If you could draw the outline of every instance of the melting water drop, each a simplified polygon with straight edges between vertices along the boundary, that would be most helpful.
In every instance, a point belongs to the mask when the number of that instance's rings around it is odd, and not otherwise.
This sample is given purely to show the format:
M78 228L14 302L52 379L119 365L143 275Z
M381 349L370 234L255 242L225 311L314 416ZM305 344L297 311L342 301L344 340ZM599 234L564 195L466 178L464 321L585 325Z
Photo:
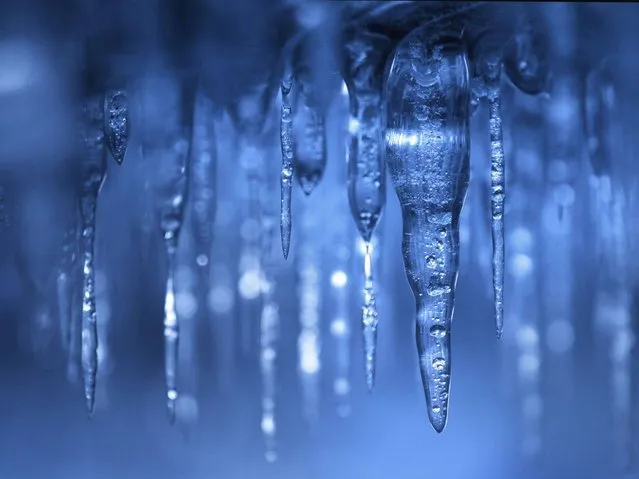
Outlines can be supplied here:
M105 129L107 145L115 162L119 165L123 163L126 153L129 137L129 127L128 100L126 92L122 90L111 90L106 93L105 102Z
M195 110L195 122L191 159L191 196L192 226L195 249L196 262L203 274L204 281L202 286L207 287L210 258L213 238L216 208L216 180L217 156L214 117L215 110L212 102L201 90L197 96Z
M421 374L431 423L438 433L446 426L450 383L450 332L459 262L459 219L469 180L469 114L470 94L468 58L461 42L452 39L437 45L429 41L428 32L421 29L415 31L400 43L392 58L386 82L387 107L386 158L402 210L403 226L403 258L408 280L416 300L416 337ZM426 258L436 258L434 263Z
M495 321L497 336L501 337L503 330L503 298L505 249L504 244L504 213L505 191L505 167L502 131L500 84L500 73L501 65L495 67L488 83L488 94L491 160L491 195L493 258L492 262L495 317Z
M364 304L362 310L362 326L364 342L366 381L370 391L374 388L377 329L378 324L373 279L370 261L370 242L380 218L385 201L385 169L382 155L381 140L381 126L383 67L389 40L384 36L371 34L354 37L346 46L347 57L344 74L345 82L348 88L350 105L348 160L348 195L350 208L360 234L367 246L365 273Z
M292 223L291 206L293 169L293 142L292 119L292 103L291 99L293 82L293 75L290 69L285 72L281 85L281 108L280 131L282 157L281 184L281 199L280 222L281 241L284 258L287 259L289 254Z
M82 350L82 362L84 382L84 389L86 405L89 414L93 414L95 403L95 396L98 361L97 351L98 347L97 315L96 308L94 254L96 215L98 196L106 175L106 154L104 144L103 116L104 96L94 96L85 101L83 111L83 129L84 151L82 193L80 203L82 222L83 262Z

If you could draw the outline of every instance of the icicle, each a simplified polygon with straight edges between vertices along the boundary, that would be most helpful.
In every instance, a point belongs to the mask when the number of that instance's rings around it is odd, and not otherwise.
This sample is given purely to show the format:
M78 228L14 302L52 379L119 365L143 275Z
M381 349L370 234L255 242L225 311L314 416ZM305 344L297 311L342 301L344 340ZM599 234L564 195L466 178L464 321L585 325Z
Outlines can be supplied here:
M332 319L330 325L330 331L335 353L335 365L333 381L333 392L336 403L336 411L339 417L346 417L350 415L351 409L350 358L351 352L350 300L352 293L352 282L349 276L353 248L355 243L353 231L349 226L351 219L348 207L344 204L345 198L340 195L331 195L326 204L326 213L331 217L330 228L323 235L329 247L327 252L332 256L333 270L330 277L331 292L328 303L331 307ZM335 132L341 135L347 133L345 128L348 117L348 91L346 84L342 82L341 94L337 103L335 114L341 121L337 122L326 122L329 127L335 128ZM346 180L346 169L329 170L329 182L333 180L332 184L343 186ZM361 237L357 236L357 240L361 242ZM334 133L328 129L329 135ZM331 178L331 171L335 178Z
M577 62L578 51L577 34L578 21L577 16L577 6L568 2L548 3L543 10L546 15L549 28L563 34L548 36L554 56L553 71L553 80L549 90L552 101L546 102L547 113L549 160L547 167L548 196L554 200L556 214L563 229L573 228L572 222L575 200L575 186L578 173L582 168L581 161L583 157L585 142L582 121L583 115L582 106L584 83Z
M289 256L292 222L291 206L292 188L293 166L293 141L292 118L292 109L291 94L293 78L292 71L287 69L281 83L281 109L280 132L282 156L281 185L281 195L280 228L282 249L285 260Z
M360 234L365 242L369 243L379 221L385 201L385 171L381 148L382 72L388 38L378 35L358 36L346 45L346 51L348 56L345 74L345 81L348 86L350 105L348 168L348 195L351 211ZM377 313L375 308L374 285L371 272L366 278L364 293L364 305L362 309L362 327L364 343L366 380L369 391L373 391L375 374L375 355L377 335Z
M82 360L86 406L89 414L93 414L95 403L95 395L98 360L97 356L98 340L95 286L94 253L96 214L98 195L106 175L106 154L104 146L103 116L104 96L94 96L85 101L83 112L85 157L83 163L83 178L81 203L83 250L83 288L82 343Z
M598 178L610 173L611 152L609 143L610 137L610 115L615 103L615 93L614 86L606 76L607 71L603 68L591 72L588 76L586 86L586 96L585 100L586 110L585 123L587 135L587 142L590 162L594 173Z
M263 308L260 321L261 325L261 348L260 363L262 378L262 409L261 428L265 442L265 457L268 462L273 462L277 459L276 444L276 426L275 413L276 401L275 397L276 383L276 372L277 344L279 324L279 313L277 304L271 300L265 303ZM269 284L269 288L274 287Z
M370 241L365 243L364 274L364 303L362 307L362 326L364 342L366 382L369 391L372 391L374 387L375 377L376 349L377 339L377 328L378 324L376 304L372 271L372 245Z
M129 129L128 100L126 92L122 90L111 90L106 93L105 100L105 123L104 127L107 145L114 160L119 166L123 163L126 153L129 137Z
M276 186L275 175L282 173L271 168L272 163L263 161L261 171L260 206L262 222L261 227L262 231L261 240L262 271L261 286L263 301L260 319L260 361L262 380L262 411L261 428L263 433L265 449L265 458L269 463L277 460L276 439L276 395L277 373L276 365L278 353L279 323L280 323L279 307L275 297L276 283L274 272L276 266L273 255L277 222L277 211L275 199L279 196Z
M541 114L539 99L517 92L510 86L504 84L502 98L504 105L504 136L508 135L511 141L504 141L512 150L506 152L512 164L509 180L509 228L506 237L509 254L506 273L511 287L505 313L511 327L507 328L504 347L513 346L514 352L504 361L504 365L517 372L518 396L520 404L521 430L522 439L521 450L527 457L536 458L542 450L544 399L541 388L541 372L545 354L541 332L543 315L540 284L536 277L541 272L540 255L540 240L542 236L539 229L541 214L539 207L544 192L543 157L544 120ZM512 391L513 381L509 381L508 390Z
M294 137L293 145L294 149L293 161L295 174L303 191L307 196L311 194L320 182L323 176L326 165L326 140L324 114L320 108L311 81L307 77L309 73L302 70L297 72L295 79L296 99L293 104L293 114L292 125Z
M98 376L101 386L96 395L96 403L98 407L108 407L108 385L106 380L111 369L111 365L109 341L109 336L111 317L111 307L109 299L107 278L104 271L96 270L95 279L95 288L96 304L100 312L98 319L97 325L100 341L97 349L98 369Z
M195 242L196 263L203 272L205 277L204 286L208 283L208 274L210 267L210 259L215 219L216 201L216 180L217 156L214 117L214 106L210 99L206 97L204 93L200 91L197 98L195 114L195 129L191 162L192 166L191 183L191 200L193 238Z
M242 305L240 324L240 337L244 354L250 355L256 333L255 322L251 309L262 300L262 257L260 247L263 233L262 228L262 209L260 203L260 189L264 164L263 139L267 116L274 95L270 79L266 79L238 101L230 105L228 111L232 118L238 134L239 163L245 174L247 200L244 205L246 209L245 216L241 229L242 242L239 262L240 278L238 284L240 296L246 300Z
M492 261L495 321L497 337L501 337L503 330L503 297L504 275L504 213L505 191L505 167L502 132L500 85L500 77L501 63L493 65L488 84L488 96L491 148L491 197L493 256Z
M160 228L162 232L168 259L168 264L164 308L164 319L165 375L168 413L170 421L174 423L176 402L178 398L177 379L179 332L178 318L175 307L175 279L176 255L179 237L184 218L184 206L188 189L189 172L188 163L191 142L194 102L194 90L190 84L180 85L177 79L166 76L159 76L146 86L150 95L145 106L149 108L145 114L147 133L145 140L145 154L152 158L156 165L154 177L156 197L159 203Z
M451 372L450 330L454 307L454 297L458 272L459 236L459 219L469 181L469 106L470 100L468 59L461 42L451 39L437 46L427 41L428 32L418 29L399 44L392 59L386 85L387 105L386 156L402 211L403 223L403 257L408 279L416 300L416 335L422 380L426 396L430 421L436 431L441 432L446 425Z
M302 232L297 265L299 282L298 296L300 301L299 319L300 325L300 330L297 343L298 349L298 369L302 386L304 408L304 415L307 421L313 422L317 419L319 412L319 373L322 367L321 360L320 312L321 300L321 294L319 278L321 277L321 267L317 253L316 232L315 218L306 210L302 218Z
M177 256L175 279L175 309L180 322L178 373L180 380L179 396L175 405L176 421L179 425L184 436L188 441L199 412L197 397L197 379L199 375L197 332L199 324L196 316L200 309L199 299L196 295L198 283L196 265L193 264L194 250L194 239L187 229L180 241L180 250ZM189 223L194 217L190 217L185 224Z
M344 270L335 270L331 276L331 285L333 289L333 298L332 302L335 306L334 318L331 323L330 327L330 331L335 343L336 350L336 372L333 384L333 391L338 403L337 410L338 416L345 417L350 414L350 384L349 377L350 355L350 336L351 334L348 319L348 289L349 284L348 277ZM345 257L348 258L349 250L346 250Z
M78 257L78 251L79 227L77 219L77 211L75 207L69 216L68 223L64 234L61 255L58 267L57 282L58 316L59 314L62 347L65 352L69 353L72 339L71 334L71 328L73 309L73 298L75 274Z
M167 405L170 421L173 423L175 419L175 408L178 397L177 386L177 377L178 347L179 333L177 316L175 306L174 274L175 266L175 251L169 251L168 275L166 285L164 307L164 320L165 374L167 401Z
M72 304L79 305L71 308L71 320L69 328L69 347L67 359L67 368L66 373L68 381L73 384L77 383L79 379L79 367L81 355L81 349L82 339L81 330L83 311L79 306L82 299L82 292L78 289L74 289L71 294Z

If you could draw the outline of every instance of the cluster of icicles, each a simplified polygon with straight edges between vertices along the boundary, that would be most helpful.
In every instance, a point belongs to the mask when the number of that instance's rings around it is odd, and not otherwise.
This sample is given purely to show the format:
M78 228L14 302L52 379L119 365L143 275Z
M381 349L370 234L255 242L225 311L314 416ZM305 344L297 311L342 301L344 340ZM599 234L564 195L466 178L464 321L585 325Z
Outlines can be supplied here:
M494 298L497 335L501 336L504 256L504 168L500 108L501 57L485 59L478 88L471 88L472 67L461 37L436 38L419 28L401 41L390 56L377 46L385 38L363 32L346 45L346 56L341 73L350 101L348 152L348 196L352 214L365 246L363 302L361 312L366 383L370 391L374 388L378 318L372 267L373 237L385 204L385 183L387 166L401 205L403 221L403 256L407 277L416 301L416 337L420 368L430 421L437 432L443 431L447 420L451 367L451 328L459 260L459 220L469 180L469 119L474 101L484 97L489 104L490 119ZM159 219L169 261L164 316L166 395L169 413L173 421L178 394L176 369L179 335L174 293L174 263L188 193L193 213L197 250L210 252L215 204L215 150L213 126L214 106L196 86L173 81L152 85L159 93L145 127L143 154L154 161L158 176L153 186L161 199ZM97 366L97 339L94 264L95 221L99 192L106 175L108 149L118 166L123 163L129 138L129 102L123 89L86 99L83 112L84 157L81 207L83 260L82 359L85 398L89 413L94 410ZM291 240L291 201L294 176L308 195L321 180L326 163L325 112L307 72L289 57L285 60L281 85L281 240L284 257L288 257ZM260 147L256 139L264 129L266 114L276 93L267 83L228 108L246 151ZM272 390L272 361L262 367L266 388ZM75 256L69 257L58 278L69 278ZM248 180L261 181L258 170L247 163ZM73 298L69 284L62 281L60 295ZM69 234L64 254L71 255L75 235ZM271 349L276 336L263 333ZM272 408L272 402L264 401L265 408Z

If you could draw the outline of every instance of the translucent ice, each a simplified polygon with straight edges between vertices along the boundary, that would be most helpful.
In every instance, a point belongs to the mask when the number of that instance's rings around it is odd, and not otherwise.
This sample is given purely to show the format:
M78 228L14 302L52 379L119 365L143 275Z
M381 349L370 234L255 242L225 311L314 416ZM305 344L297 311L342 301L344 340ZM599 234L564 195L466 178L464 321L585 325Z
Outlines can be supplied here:
M117 164L122 164L125 156L128 144L129 134L128 100L126 92L122 90L111 90L106 92L105 101L105 129L107 144L109 150Z
M191 154L191 198L190 205L192 213L192 220L193 236L195 247L196 262L199 268L203 273L204 282L207 283L210 266L210 260L216 211L216 196L217 192L216 181L217 153L215 131L215 109L213 103L201 90L196 97L193 144Z
M293 74L290 68L284 74L281 84L281 107L280 130L282 160L281 179L280 177L281 189L280 228L282 249L284 257L286 260L289 254L292 223L291 206L293 167L293 142L292 119L292 98Z
M371 265L370 241L379 221L385 202L385 170L382 152L382 90L384 62L389 40L385 36L372 34L354 36L345 46L346 58L344 69L344 80L348 88L350 108L348 156L348 195L351 212L364 242L366 242L364 302L362 309L362 330L364 343L366 379L369 390L374 389L376 347L378 322L376 309L375 290Z
M293 116L292 123L294 138L293 144L294 150L293 160L295 174L305 195L310 195L322 179L326 165L326 139L324 119L324 114L321 109L311 80L308 76L310 73L299 67L295 77L294 85L296 98L293 105Z
M190 83L181 83L170 75L160 74L146 84L145 118L146 128L144 142L145 154L155 162L153 182L159 210L160 227L168 256L168 272L167 276L164 309L165 376L168 412L171 421L175 420L175 408L178 397L177 380L179 327L175 304L175 258L184 216L184 209L188 186L188 162L190 151L194 107L195 89Z
M97 317L95 291L95 279L94 254L96 215L98 195L106 175L106 154L104 140L103 120L104 96L98 95L89 98L85 101L83 111L83 130L84 152L81 204L83 256L83 288L82 343L82 360L86 406L89 414L93 414L95 403L95 395L98 360L97 354L98 344Z
M460 40L450 37L435 43L424 28L413 32L399 44L389 68L386 85L387 104L386 157L402 211L403 225L403 258L408 279L416 301L416 337L420 367L430 420L437 433L444 429L447 420L451 365L450 332L459 262L459 219L469 180L469 113L470 97L468 57Z

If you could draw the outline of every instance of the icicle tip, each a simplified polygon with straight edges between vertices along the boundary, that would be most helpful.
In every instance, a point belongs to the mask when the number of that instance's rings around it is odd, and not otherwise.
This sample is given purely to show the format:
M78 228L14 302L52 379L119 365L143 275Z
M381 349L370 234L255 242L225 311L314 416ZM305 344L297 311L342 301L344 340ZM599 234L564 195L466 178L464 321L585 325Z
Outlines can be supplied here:
M445 415L440 415L434 416L434 415L430 417L430 421L433 428L438 434L441 434L444 430L446 426L447 420L447 416Z
M87 415L90 420L94 417L95 409L95 401L93 397L88 396L84 399L86 400L86 405Z

